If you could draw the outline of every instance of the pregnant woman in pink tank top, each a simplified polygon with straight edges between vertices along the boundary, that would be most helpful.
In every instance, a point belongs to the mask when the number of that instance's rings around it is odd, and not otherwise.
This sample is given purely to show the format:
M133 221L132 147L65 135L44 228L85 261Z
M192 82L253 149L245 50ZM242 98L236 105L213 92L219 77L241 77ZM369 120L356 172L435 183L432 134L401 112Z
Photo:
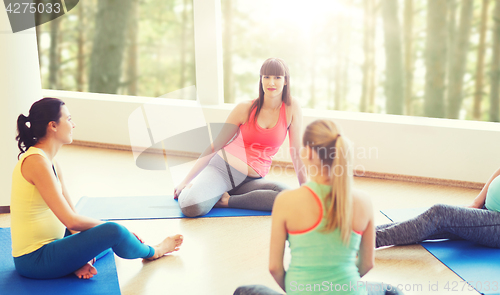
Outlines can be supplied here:
M276 195L287 187L282 184L264 179L270 170L272 159L278 151L288 134L290 143L290 153L297 176L300 184L304 183L306 179L299 155L302 117L300 106L290 95L290 79L289 70L284 61L278 58L270 58L265 61L260 70L259 95L257 99L240 103L232 110L227 119L221 132L209 149L198 160L186 177L174 190L174 197L179 199L179 205L186 216L193 217L205 215L215 206L271 211Z

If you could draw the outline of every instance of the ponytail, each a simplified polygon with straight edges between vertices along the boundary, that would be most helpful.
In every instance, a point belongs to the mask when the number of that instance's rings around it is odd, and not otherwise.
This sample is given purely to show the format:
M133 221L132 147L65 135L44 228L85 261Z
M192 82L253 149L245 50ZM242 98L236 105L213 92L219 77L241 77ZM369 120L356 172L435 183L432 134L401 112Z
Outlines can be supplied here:
M22 153L26 152L27 149L32 146L36 143L36 141L33 136L31 129L27 125L28 121L29 123L29 118L22 114L18 115L17 124L18 136L17 134L16 139L18 142L18 147L21 152L18 155L18 159Z
M351 165L352 152L348 140L339 133L338 128L332 121L324 120L316 120L307 126L303 139L303 145L311 147L318 155L321 161L321 168L325 167L329 167L329 172L331 191L325 198L325 213L326 223L322 231L325 232L331 232L338 228L343 242L347 245L350 240L352 229L352 221L353 215L351 190L352 184L353 173L350 169Z
M65 104L61 99L47 97L37 101L31 106L28 117L22 114L19 115L17 121L17 128L18 134L16 138L20 152L18 158L32 146L36 144L41 139L45 137L48 123L52 121L59 122L61 115L61 107ZM29 123L29 126L26 124Z
M351 195L352 177L352 171L349 170L349 166L351 153L348 147L346 140L338 134L335 144L335 153L331 169L331 174L330 176L332 189L330 194L327 198L327 222L325 226L325 231L332 231L337 228L339 228L342 241L346 244L349 242L352 229L352 199Z

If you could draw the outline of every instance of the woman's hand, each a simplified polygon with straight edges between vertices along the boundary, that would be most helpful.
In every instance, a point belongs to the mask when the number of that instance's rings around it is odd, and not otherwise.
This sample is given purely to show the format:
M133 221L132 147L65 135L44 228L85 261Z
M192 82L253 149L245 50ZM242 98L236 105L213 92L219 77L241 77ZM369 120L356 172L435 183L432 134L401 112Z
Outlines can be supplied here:
M131 232L141 243L145 243L144 242L138 235L133 232Z
M187 186L188 186L188 184L184 183L186 182L181 182L178 186L174 188L174 199L176 199L177 200L183 189ZM189 184L189 186L190 188L191 184Z
M482 209L485 203L489 186L494 179L499 176L500 176L500 168L498 168L489 179L479 194L473 201L471 205L466 206L466 207L471 208L475 208Z
M484 204L478 204L478 203L474 201L474 203L473 201L470 205L466 205L465 208L471 208L478 209L482 209L482 208Z

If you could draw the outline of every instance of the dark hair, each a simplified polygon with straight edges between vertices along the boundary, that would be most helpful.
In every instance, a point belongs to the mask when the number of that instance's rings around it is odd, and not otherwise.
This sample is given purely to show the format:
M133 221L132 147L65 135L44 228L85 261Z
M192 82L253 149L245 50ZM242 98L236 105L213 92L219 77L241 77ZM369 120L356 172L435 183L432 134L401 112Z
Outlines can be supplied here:
M289 70L284 60L277 58L268 58L263 64L260 71L259 86L259 97L253 103L250 109L249 114L249 121L255 120L259 114L264 102L264 92L262 84L262 76L267 75L280 76L284 76L286 84L283 89L282 96L282 101L287 105L291 105L290 82L290 75ZM250 118L251 114L254 109L257 109L253 117L254 118Z
M20 152L18 157L25 152L32 146L35 144L46 135L46 128L49 122L53 121L58 122L61 116L61 107L65 104L62 100L55 98L47 97L37 101L31 106L28 118L22 114L20 114L17 120L17 126L18 134L16 138ZM30 126L27 125L28 121Z

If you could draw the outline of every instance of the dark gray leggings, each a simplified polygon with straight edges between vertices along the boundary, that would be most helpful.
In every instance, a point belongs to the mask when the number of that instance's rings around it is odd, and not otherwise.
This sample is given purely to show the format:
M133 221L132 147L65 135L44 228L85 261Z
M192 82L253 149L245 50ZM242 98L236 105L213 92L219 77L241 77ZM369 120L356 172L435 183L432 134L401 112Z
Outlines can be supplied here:
M191 217L201 216L207 214L214 206L221 197L224 192L228 192L230 196L229 203L229 207L234 208L271 211L276 197L280 192L288 187L280 183L269 181L263 178L255 178L249 177L235 169L224 161L221 157L216 154L211 160L207 166L192 182L192 187L188 187L184 188L178 198L180 207L184 215Z
M233 295L283 295L283 292L277 292L265 286L261 285L248 285L246 286L241 286L236 289ZM395 287L381 283L369 282L366 284L367 294L370 295L403 295L403 292L399 290ZM315 292L311 291L310 294L319 293L321 292ZM330 293L336 293L335 291Z
M440 239L463 239L475 242L488 247L500 248L500 212L492 211L485 209L475 209L439 204L437 204L418 216L406 221L381 225L376 227L376 247L395 245L404 245L417 243L425 240Z

